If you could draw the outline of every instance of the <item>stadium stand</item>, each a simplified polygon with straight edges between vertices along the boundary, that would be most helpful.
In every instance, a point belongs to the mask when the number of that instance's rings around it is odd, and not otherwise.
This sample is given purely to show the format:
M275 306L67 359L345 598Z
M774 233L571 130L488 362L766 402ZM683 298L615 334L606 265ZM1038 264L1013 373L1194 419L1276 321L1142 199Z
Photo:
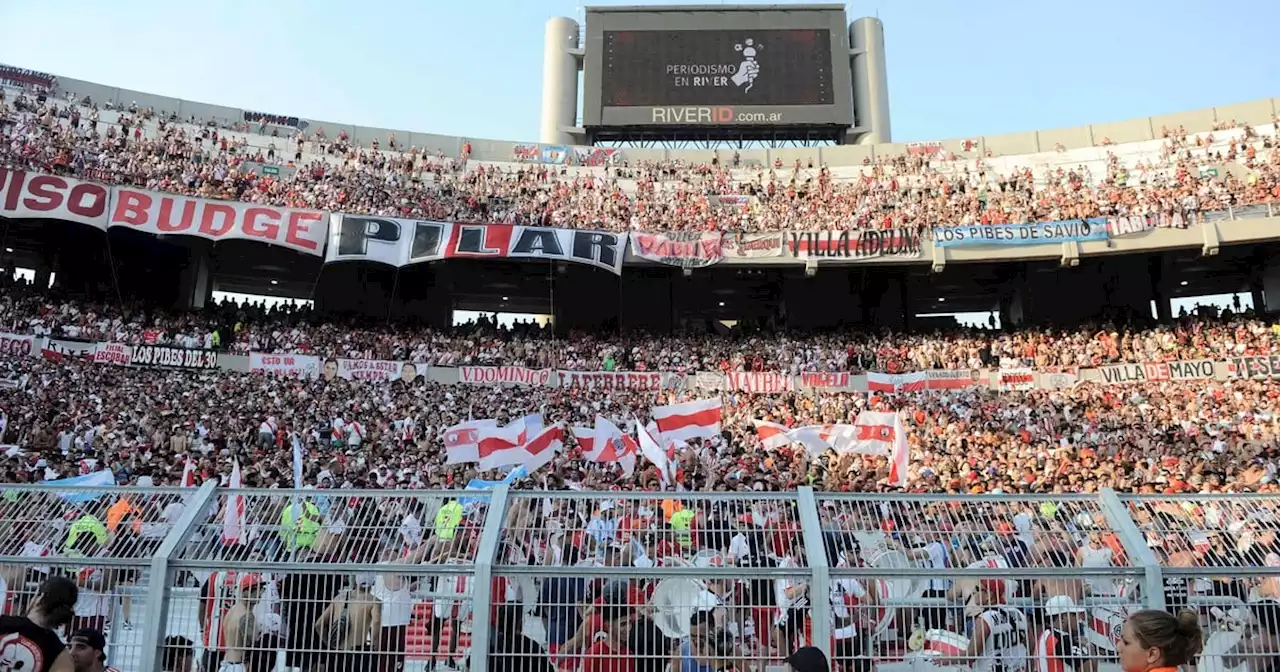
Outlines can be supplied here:
M818 644L841 670L1116 670L1125 619L1140 608L1193 609L1208 634L1198 670L1272 670L1280 653L1276 351L1280 330L1261 307L1159 321L1099 315L1087 326L927 332L848 328L825 334L780 327L726 334L558 333L526 323L505 329L486 321L450 328L341 317L319 310L224 304L177 308L118 293L93 296L8 281L0 291L0 442L4 442L0 586L7 615L22 613L42 577L69 574L81 588L71 631L106 631L105 662L118 670L435 669L775 669L800 645ZM450 152L268 118L205 121L65 90L5 90L0 101L0 168L190 197L357 215L635 233L657 220L674 233L897 230L938 242L953 228L1106 218L1109 226L1186 229L1245 213L1268 216L1280 194L1277 120L1160 129L1157 138L1006 155L980 142L930 145L834 166L813 158L763 163L738 155L631 161L622 152L588 151L551 166L518 146L506 158L473 151L469 140Z

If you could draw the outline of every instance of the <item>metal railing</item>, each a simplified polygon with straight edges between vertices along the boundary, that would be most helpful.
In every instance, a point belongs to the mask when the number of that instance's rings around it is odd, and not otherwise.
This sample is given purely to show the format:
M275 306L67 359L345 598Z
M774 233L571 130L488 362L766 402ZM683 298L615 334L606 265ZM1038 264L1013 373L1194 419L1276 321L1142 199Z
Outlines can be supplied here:
M246 670L355 670L508 669L526 656L550 656L560 670L593 669L586 661L626 655L641 669L778 669L791 650L810 643L831 656L835 669L900 671L957 668L1032 669L1045 642L1073 641L1076 670L1115 670L1119 632L1128 614L1140 609L1196 610L1208 639L1199 669L1241 672L1263 669L1280 655L1280 498L1248 496L1016 495L961 497L824 493L805 488L788 493L509 491L231 490L210 483L198 489L5 487L0 498L0 571L8 613L20 613L43 578L71 576L82 590L70 631L86 627L105 631L107 664L126 672L245 666Z

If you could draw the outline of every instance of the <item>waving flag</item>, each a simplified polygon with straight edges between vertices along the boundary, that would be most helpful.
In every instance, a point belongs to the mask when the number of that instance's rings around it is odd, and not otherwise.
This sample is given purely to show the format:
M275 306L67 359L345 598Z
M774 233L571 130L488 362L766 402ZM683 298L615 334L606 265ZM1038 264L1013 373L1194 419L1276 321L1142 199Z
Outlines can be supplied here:
M642 427L637 423L636 428L639 452L659 469L661 485L665 487L674 481L674 469L668 457L667 451L663 448L658 438L653 436L651 428Z
M574 427L574 433L583 449L585 459L603 463L618 463L627 477L634 473L636 459L639 449L635 439L626 435L612 422L597 414L595 428Z
M230 545L242 542L244 538L245 524L245 498L243 494L228 494L223 517L222 539L224 544ZM227 486L232 489L242 488L242 477L239 463L235 460Z
M480 458L478 451L478 430L482 428L493 428L497 426L497 421L492 419L471 420L457 424L446 429L443 436L447 459L445 464L449 465L478 462Z
M181 479L180 486L185 489L195 487L195 473L196 467L194 461L189 454L184 463L184 467Z
M524 456L523 444L528 434L522 419L501 427L480 427L476 433L477 441L478 469L487 470L505 466L519 464Z
M549 463L563 447L564 429L562 425L556 424L543 430L521 447L524 453L517 469L523 469L526 473L530 473Z
M758 420L753 420L757 434L764 448L771 450L775 450L787 445L793 441L787 436L790 428L780 424Z
M859 414L856 422L857 436L852 445L854 450L863 453L889 456L891 461L889 481L893 484L903 488L907 485L907 474L909 459L909 450L905 430L900 416L896 413L864 411Z
M686 440L694 438L709 438L719 434L723 407L720 399L707 399L654 407L652 409L652 415L662 435L671 439Z

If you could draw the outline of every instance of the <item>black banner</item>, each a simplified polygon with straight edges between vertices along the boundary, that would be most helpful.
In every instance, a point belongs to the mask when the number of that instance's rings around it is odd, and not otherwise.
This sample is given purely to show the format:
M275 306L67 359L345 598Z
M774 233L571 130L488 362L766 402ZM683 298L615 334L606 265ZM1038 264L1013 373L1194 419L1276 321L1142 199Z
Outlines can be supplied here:
M216 369L218 364L218 351L201 349L192 349L163 346L143 345L134 347L131 363L132 366L161 367L184 369Z

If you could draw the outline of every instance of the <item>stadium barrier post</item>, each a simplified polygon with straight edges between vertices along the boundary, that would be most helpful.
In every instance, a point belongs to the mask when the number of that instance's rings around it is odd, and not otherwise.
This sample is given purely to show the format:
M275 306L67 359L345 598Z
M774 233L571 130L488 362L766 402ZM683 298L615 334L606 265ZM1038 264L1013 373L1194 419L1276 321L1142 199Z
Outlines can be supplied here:
M1126 506L1113 488L1102 488L1099 493L1099 504L1110 526L1117 534L1127 554L1134 565L1144 569L1143 601L1148 609L1165 610L1164 582L1160 564L1155 555L1147 545L1144 536L1132 518Z
M815 495L812 486L802 486L797 489L797 512L803 536L808 566L811 572L810 597L810 620L812 631L812 645L817 647L830 659L833 653L830 649L831 637L831 608L829 603L830 587L829 569Z
M202 519L214 500L218 487L217 481L212 479L205 482L186 503L184 511L168 532L151 561L145 611L145 627L142 634L141 672L161 672L163 651L161 645L166 637L170 599L169 559L183 547L195 532L198 521Z
M474 563L474 578L472 600L472 624L469 668L473 670L485 670L489 668L488 657L490 647L492 570L492 566L497 556L497 548L505 522L508 504L509 488L504 484L499 484L490 491L490 497Z

